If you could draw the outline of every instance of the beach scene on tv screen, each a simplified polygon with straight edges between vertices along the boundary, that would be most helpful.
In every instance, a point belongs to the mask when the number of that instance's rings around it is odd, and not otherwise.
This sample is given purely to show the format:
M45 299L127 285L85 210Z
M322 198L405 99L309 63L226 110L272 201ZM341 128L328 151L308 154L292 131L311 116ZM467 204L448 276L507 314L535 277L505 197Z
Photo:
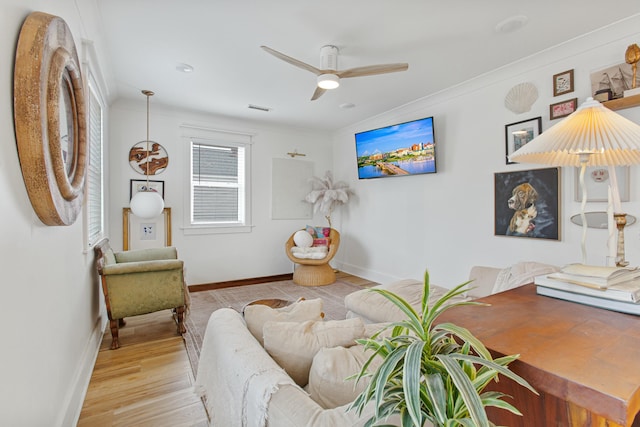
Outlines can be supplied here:
M432 173L436 172L434 135L433 128L433 117L427 118L368 131L356 134L356 148L358 164L358 175L360 179Z

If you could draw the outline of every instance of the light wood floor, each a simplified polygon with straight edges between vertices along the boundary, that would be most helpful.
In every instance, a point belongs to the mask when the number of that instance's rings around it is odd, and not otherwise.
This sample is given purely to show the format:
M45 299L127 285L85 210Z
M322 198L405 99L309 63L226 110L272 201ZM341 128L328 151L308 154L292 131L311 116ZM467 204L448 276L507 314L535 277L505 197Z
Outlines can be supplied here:
M109 327L105 332L79 420L78 427L146 427L207 427L207 416L202 402L192 391L194 380L183 339L176 334L176 327L170 311L166 311L128 318L126 327L120 329L120 349L110 350L111 338ZM340 279L364 286L370 286L376 283L338 271L337 275Z
M120 349L110 351L111 336L108 328L104 336L79 420L78 426L100 427L104 426L203 427L207 425L206 413L202 402L192 391L194 379L182 337L176 334L176 327L169 310L128 318L126 326L120 330Z

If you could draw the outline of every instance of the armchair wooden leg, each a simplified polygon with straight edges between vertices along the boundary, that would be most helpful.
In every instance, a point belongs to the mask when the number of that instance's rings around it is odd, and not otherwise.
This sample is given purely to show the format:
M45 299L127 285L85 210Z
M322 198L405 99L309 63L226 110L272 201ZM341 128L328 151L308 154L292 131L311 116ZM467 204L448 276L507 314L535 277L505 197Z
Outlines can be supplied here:
M112 338L111 349L117 349L120 347L119 340L119 333L118 326L120 322L123 319L113 319L115 320L110 320L110 327Z
M182 335L182 334L186 333L186 328L184 324L184 318L185 306L179 306L174 309L176 322L177 322L177 330L178 334Z

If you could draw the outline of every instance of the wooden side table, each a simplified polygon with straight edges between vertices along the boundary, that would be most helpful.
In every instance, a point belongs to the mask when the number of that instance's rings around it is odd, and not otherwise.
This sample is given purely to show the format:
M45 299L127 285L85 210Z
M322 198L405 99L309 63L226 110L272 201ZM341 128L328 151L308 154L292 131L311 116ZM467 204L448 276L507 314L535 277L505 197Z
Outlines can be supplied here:
M477 300L492 305L488 307L474 306L454 307L443 314L437 322L452 322L468 329L485 344L495 357L520 353L520 358L510 365L512 370L524 378L539 392L539 397L505 377L493 388L514 397L513 404L523 413L522 417L494 408L487 408L488 417L498 425L537 427L548 426L640 427L640 417L635 418L640 410L640 317L611 311L537 295L535 285L531 284Z
M250 305L256 305L258 304L267 306L275 309L285 307L293 303L292 301L280 299L262 299L250 302L245 305L242 310L242 314L244 315L245 308Z

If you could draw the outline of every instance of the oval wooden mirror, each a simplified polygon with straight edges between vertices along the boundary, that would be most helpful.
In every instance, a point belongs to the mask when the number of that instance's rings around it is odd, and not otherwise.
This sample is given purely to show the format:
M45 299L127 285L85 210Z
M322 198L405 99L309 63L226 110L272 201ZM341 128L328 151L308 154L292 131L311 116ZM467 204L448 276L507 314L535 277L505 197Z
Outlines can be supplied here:
M40 12L32 12L22 25L17 47L14 74L14 117L18 150L23 177L31 203L40 220L47 225L70 225L74 223L82 206L87 158L86 111L83 82L75 44L71 32L64 20L59 17Z

